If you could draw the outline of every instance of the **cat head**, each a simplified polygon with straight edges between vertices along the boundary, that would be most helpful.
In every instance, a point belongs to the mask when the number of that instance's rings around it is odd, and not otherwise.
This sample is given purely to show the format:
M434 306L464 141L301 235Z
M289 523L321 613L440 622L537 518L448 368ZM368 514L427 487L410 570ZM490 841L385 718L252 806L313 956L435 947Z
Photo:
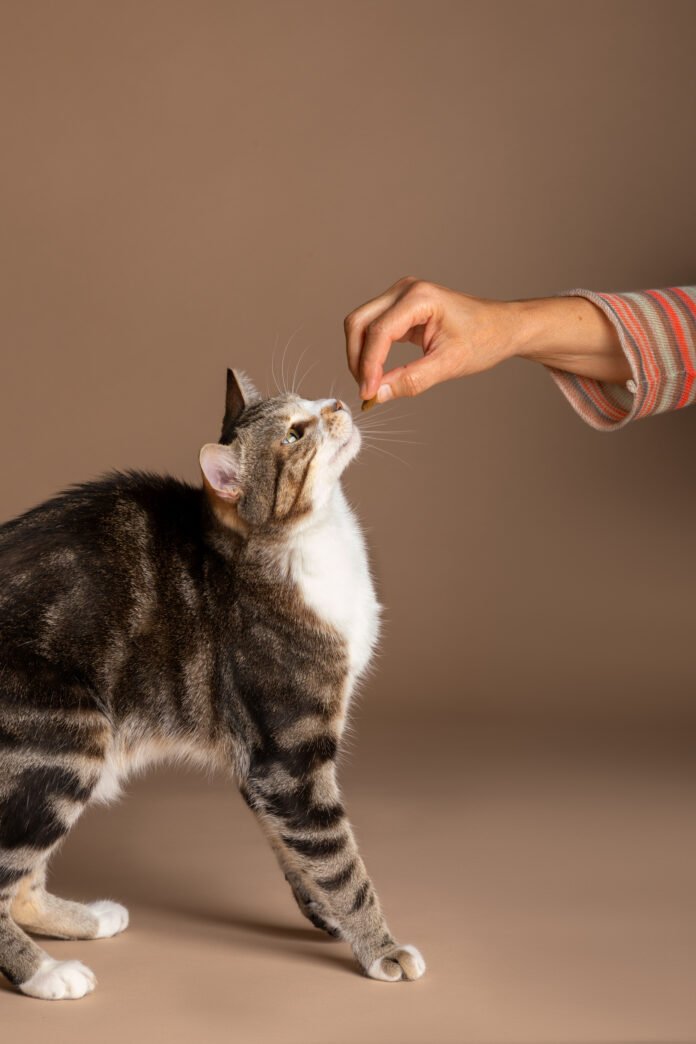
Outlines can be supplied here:
M360 435L348 408L338 399L306 400L293 393L263 399L246 376L238 371L228 370L226 406L219 443L204 445L199 456L205 487L217 517L243 534L306 523L327 505L343 471L360 449Z

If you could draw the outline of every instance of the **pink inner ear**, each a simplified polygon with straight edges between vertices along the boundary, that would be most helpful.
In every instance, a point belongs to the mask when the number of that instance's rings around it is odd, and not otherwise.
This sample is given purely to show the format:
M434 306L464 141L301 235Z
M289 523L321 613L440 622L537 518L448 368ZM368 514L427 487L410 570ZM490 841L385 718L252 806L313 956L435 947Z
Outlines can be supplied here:
M208 482L218 495L226 499L236 500L241 496L240 478L236 460L233 457L228 447L211 444L203 448L200 459L201 467Z

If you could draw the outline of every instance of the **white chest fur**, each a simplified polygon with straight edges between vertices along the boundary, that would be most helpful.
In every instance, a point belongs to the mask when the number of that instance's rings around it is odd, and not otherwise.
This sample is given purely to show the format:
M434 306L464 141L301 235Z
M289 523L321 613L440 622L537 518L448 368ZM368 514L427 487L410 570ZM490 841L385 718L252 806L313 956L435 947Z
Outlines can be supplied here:
M378 637L379 627L379 608L370 574L365 544L359 525L341 490L338 486L321 518L295 535L290 551L289 563L292 576L300 589L305 601L321 619L335 628L347 642L351 682L366 668Z

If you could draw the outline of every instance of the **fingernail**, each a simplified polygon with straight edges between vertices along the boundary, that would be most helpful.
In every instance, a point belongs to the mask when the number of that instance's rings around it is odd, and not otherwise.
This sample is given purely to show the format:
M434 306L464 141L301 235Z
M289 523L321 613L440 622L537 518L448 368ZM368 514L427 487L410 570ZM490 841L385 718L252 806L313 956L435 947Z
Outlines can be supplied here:
M384 384L379 387L376 398L379 403L385 403L393 398L393 391L390 385Z

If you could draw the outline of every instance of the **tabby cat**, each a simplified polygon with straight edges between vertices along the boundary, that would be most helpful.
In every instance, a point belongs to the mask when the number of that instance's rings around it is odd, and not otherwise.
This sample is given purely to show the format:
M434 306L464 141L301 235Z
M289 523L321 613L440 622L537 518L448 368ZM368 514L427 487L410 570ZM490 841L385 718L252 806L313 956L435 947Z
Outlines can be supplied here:
M0 527L0 970L22 993L45 999L79 998L95 988L95 976L82 962L53 960L23 931L60 938L103 938L123 931L129 922L126 908L109 900L82 904L57 898L46 890L47 860L88 803L113 800L128 773L148 763L181 754L228 769L267 835L302 913L317 927L348 941L361 967L371 977L387 981L418 979L426 968L418 950L394 941L360 856L337 789L335 764L352 690L368 663L377 637L379 615L361 532L340 488L340 475L359 450L360 434L343 402L332 399L309 401L290 393L263 400L245 376L228 370L226 408L220 442L201 449L202 488L143 473L120 474L74 488Z

